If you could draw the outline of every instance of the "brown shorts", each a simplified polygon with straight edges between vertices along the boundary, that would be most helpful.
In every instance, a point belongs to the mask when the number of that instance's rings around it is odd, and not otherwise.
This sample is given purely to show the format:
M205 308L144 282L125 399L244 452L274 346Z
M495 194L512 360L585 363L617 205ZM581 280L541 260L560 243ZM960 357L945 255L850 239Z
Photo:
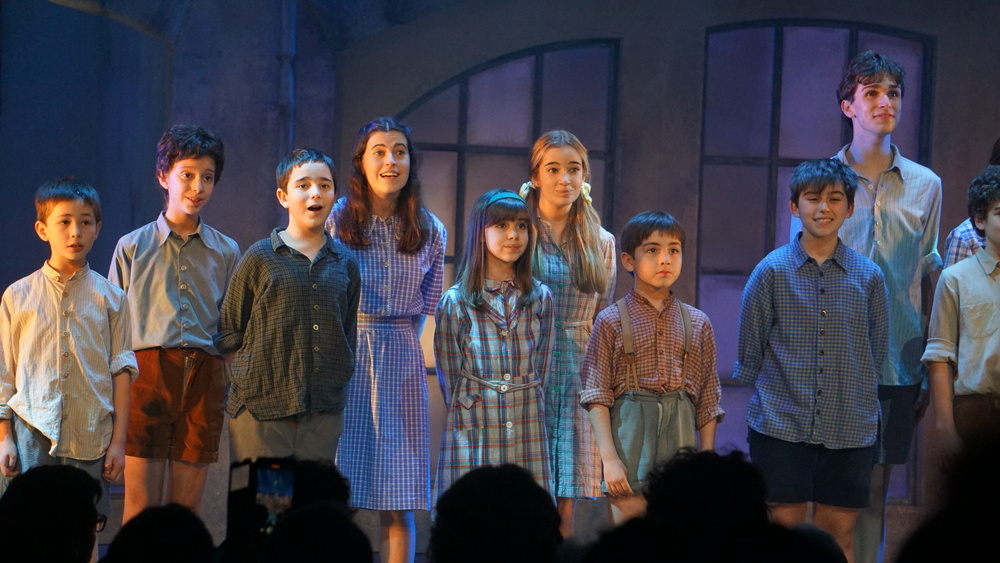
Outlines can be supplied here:
M226 391L226 382L223 359L195 349L153 349L136 351L140 376L131 384L130 415L127 435L126 454L130 456L155 459L168 459L192 462L209 463L217 460L224 415L223 407Z

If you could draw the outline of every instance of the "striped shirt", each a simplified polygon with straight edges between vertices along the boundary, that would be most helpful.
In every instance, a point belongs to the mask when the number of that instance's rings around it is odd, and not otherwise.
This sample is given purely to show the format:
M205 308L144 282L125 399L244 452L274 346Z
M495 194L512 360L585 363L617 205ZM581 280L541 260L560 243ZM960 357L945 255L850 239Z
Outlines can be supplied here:
M976 231L971 219L967 218L952 230L946 238L946 252L943 267L946 268L966 258L975 254L978 249L985 246L984 236L979 235Z
M238 264L222 307L219 332L214 343L222 354L236 353L231 362L232 380L225 410L234 417L245 407L258 420L271 420L304 413L341 413L345 403L345 387L354 372L357 310L360 292L360 277L358 263L351 252L327 235L326 243L311 262L308 257L285 244L278 234L282 229L275 229L270 237L253 244Z
M14 414L53 442L48 455L93 461L104 456L111 439L113 427L113 376L126 370L134 378L138 373L136 358L130 347L128 305L125 293L86 265L66 280L46 262L41 269L14 283L4 292L0 309L0 354L0 419L11 419Z
M923 382L926 370L920 359L923 351L922 295L921 288L922 279L941 267L941 258L937 250L939 231L942 191L940 178L929 169L901 156L893 144L891 166L881 174L876 187L871 180L859 176L860 182L856 192L853 215L845 221L839 232L843 243L876 263L882 270L890 297L889 311L891 328L888 352L881 370L881 385L913 385ZM791 239L801 230L801 221L793 216L791 224ZM847 163L846 152L850 145L846 145L834 158Z
M841 242L831 258L820 264L806 254L797 235L790 243L771 252L756 267L743 291L739 330L738 358L733 379L754 386L747 408L748 427L762 434L788 442L818 444L833 449L865 447L874 443L880 416L877 390L879 371L886 353L889 329L887 295L883 275L877 266Z
M235 241L201 221L196 231L185 240L171 230L162 212L156 220L122 237L116 245L108 277L113 283L127 292L132 318L132 345L135 350L154 348L189 348L200 349L211 355L220 355L212 342L218 328L219 312L228 284L239 258L239 247Z
M659 311L646 299L633 289L625 297L632 326L635 355L635 368L641 391L660 393L683 389L689 396L696 409L696 425L699 429L713 419L721 421L724 413L721 407L721 388L716 367L716 347L713 328L708 318L702 311L683 303L689 310L692 327L692 343L687 360L688 366L683 366L684 329L678 301L672 298L665 299L663 311ZM611 305L598 315L582 366L582 387L579 397L582 405L599 404L610 408L627 387L620 314L617 306Z

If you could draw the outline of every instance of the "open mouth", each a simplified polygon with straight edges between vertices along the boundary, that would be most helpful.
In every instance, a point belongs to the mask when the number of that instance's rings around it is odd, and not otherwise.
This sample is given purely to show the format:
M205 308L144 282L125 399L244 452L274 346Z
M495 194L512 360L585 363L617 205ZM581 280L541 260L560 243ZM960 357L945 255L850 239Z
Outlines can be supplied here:
M309 211L317 212L322 210L323 206L319 204L315 204L307 207Z
M399 172L385 172L387 173L382 173L381 172L380 177L385 178L395 178L399 176Z

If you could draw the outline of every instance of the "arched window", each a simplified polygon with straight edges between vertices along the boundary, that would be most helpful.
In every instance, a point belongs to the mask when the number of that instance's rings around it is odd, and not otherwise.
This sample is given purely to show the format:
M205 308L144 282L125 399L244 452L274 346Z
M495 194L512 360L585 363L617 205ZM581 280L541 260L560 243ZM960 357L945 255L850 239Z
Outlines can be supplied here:
M446 263L450 280L456 256L461 256L469 210L478 196L496 186L516 191L526 179L531 145L541 133L554 129L566 129L576 134L587 147L590 155L594 199L606 224L612 207L615 129L614 111L617 76L618 43L610 40L591 40L538 46L490 61L459 74L408 106L399 115L413 130L414 143L421 153L421 177L426 205L444 222L449 234Z
M851 127L840 111L836 90L850 60L858 53L870 49L890 56L900 62L906 72L900 125L891 138L903 155L928 166L930 159L930 116L934 43L931 38L906 31L847 22L783 20L715 27L707 29L698 246L698 304L710 317L716 330L720 376L730 378L736 357L738 319L742 289L754 267L770 250L789 242L789 180L793 168L806 159L831 157L851 140ZM893 496L912 496L914 480L909 472L895 472Z

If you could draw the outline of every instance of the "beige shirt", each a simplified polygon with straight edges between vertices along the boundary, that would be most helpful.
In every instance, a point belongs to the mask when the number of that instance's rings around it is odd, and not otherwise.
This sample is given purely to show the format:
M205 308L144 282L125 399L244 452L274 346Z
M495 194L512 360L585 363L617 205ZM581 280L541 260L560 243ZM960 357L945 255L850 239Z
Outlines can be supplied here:
M956 367L957 377L954 390L956 395L1000 393L1000 337L997 333L1000 326L1000 261L982 247L975 255L959 262L943 271L936 289L927 345L922 362L947 362Z
M113 375L127 370L133 378L138 374L137 359L131 350L128 308L125 293L86 265L65 281L47 262L41 269L14 283L4 292L0 306L0 419L10 419L15 415L51 440L49 455L84 460L100 459L110 443L113 426Z

